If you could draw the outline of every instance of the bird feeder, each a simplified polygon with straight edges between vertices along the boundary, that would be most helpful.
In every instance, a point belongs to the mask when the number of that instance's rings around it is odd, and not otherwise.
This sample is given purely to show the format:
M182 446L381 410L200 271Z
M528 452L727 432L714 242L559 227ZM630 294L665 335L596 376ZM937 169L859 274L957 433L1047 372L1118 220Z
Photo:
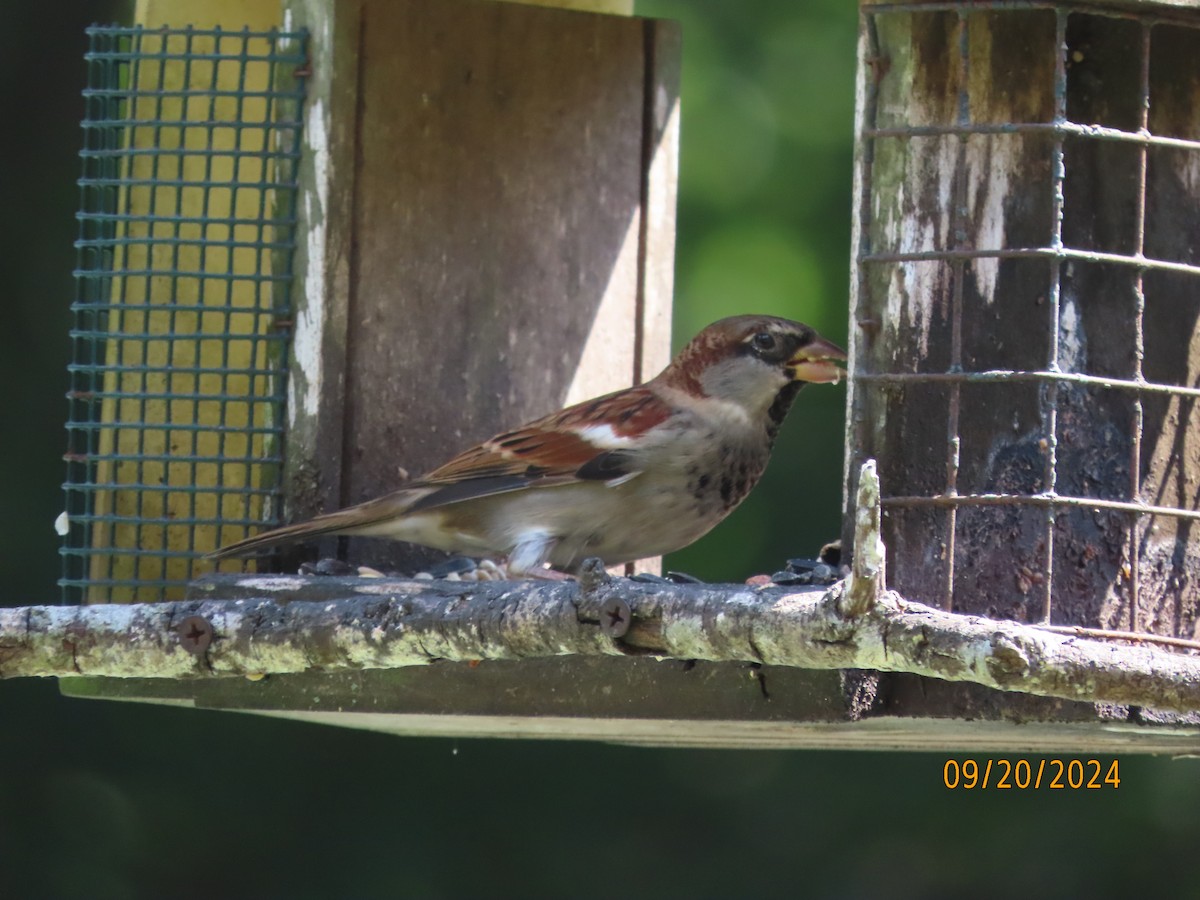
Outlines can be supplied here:
M537 413L641 379L667 361L678 85L678 32L649 20L465 0L290 0L276 28L230 39L204 22L203 31L145 26L115 35L124 65L95 113L99 174L87 170L78 338L88 368L74 398L68 585L90 599L228 587L190 584L196 558L254 525L335 509L400 485L449 453ZM863 2L861 10L846 496L855 498L861 462L876 458L890 585L910 598L955 611L1063 627L1190 637L1196 613L1188 533L1197 513L1189 422L1198 273L1200 13L1177 3ZM1160 717L907 675L636 658L552 658L326 673L317 670L265 679L90 679L63 680L72 695L192 703L408 734L517 735L736 746L1177 750L1188 733L1186 716ZM212 623L183 621L180 641L201 656L213 638ZM269 104L254 141L238 138L251 96ZM227 83L205 73L206 57L239 59L248 66ZM248 75L254 39L271 66L256 88ZM194 251L187 226L231 228ZM221 247L258 253L258 267L243 273ZM605 635L631 628L616 597ZM426 558L403 547L386 561L409 566ZM262 158L265 169L239 163L218 177L209 166ZM175 121L163 115L176 91L187 96ZM183 208L199 179L200 213ZM131 51L159 39L150 63ZM111 188L88 201L87 178ZM228 95L235 125L215 114ZM180 151L162 138L176 124Z
M847 428L847 482L866 458L879 459L889 584L906 597L957 612L1049 625L1195 640L1200 560L1191 531L1198 519L1196 336L1200 274L1200 12L1184 3L971 2L862 4L852 328L853 373ZM926 715L1020 717L1020 701L996 707L984 694L893 681L897 704ZM1137 709L1102 709L1091 715L1113 725L1139 721ZM1078 710L1048 717L1078 720Z
M675 169L677 34L668 24L619 16L483 2L261 4L256 28L215 23L175 26L187 10L172 4L145 3L133 28L91 28L70 417L63 585L67 603L179 600L191 578L213 571L255 571L255 560L210 563L203 556L255 529L344 507L392 490L453 452L529 418L650 377L669 360ZM417 572L433 558L415 547L375 543L366 559L381 567ZM190 11L214 17L221 11L199 2Z

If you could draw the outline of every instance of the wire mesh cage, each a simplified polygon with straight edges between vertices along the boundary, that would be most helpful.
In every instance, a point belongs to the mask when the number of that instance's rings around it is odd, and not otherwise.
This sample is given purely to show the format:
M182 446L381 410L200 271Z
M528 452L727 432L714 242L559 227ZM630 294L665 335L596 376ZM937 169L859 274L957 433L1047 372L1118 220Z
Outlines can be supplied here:
M1008 1L1004 2L864 4L861 17L854 322L856 326L849 440L860 455L880 459L890 579L905 595L947 608L1027 621L1194 636L1200 605L1200 554L1189 538L1200 513L1200 456L1195 445L1200 297L1200 16L1195 9Z
M67 437L62 589L64 602L128 602L178 598L199 557L255 526L277 522L290 318L290 293L306 50L304 33L110 27L89 28L83 147Z

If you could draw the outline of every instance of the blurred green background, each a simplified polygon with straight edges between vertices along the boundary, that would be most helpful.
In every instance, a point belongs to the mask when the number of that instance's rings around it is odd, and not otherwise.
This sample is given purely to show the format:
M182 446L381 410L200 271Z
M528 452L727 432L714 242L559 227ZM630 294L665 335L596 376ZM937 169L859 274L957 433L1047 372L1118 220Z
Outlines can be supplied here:
M0 898L543 896L985 897L1140 893L1162 878L1178 897L1199 894L1191 867L1200 808L1197 762L1125 757L1116 792L950 793L940 784L946 754L674 751L563 743L404 739L229 714L65 700L52 682L0 682ZM640 12L680 19L685 29L684 107L676 320L677 344L716 317L746 310L803 318L837 341L846 339L856 7L848 0L690 0L645 0ZM4 113L0 135L1 261L5 319L0 330L0 499L0 604L54 603L58 562L52 522L61 505L65 372L72 269L84 25L115 16L109 3L5 3L0 39ZM763 484L725 526L669 563L707 578L732 580L775 568L788 555L809 554L839 530L843 387L803 391Z

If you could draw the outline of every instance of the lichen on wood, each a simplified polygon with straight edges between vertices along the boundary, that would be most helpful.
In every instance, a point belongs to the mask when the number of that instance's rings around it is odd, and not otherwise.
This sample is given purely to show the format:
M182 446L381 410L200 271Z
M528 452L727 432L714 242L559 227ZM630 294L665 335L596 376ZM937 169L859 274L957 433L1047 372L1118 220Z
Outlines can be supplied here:
M793 588L646 583L597 574L581 582L441 582L359 578L221 577L198 583L199 592L212 598L158 604L26 607L0 610L0 676L77 676L201 678L415 666L442 660L523 659L565 655L639 655L720 661L732 660L815 669L848 668L912 673L1050 697L1127 704L1174 711L1200 710L1200 658L1153 648L1124 646L1052 633L1031 626L951 613L912 603L891 592L881 592L871 610L852 618L842 612L844 584L798 591ZM607 635L600 625L605 608L615 597L625 601L632 615L631 628L619 639ZM187 629L199 620L211 629L200 628L189 642Z

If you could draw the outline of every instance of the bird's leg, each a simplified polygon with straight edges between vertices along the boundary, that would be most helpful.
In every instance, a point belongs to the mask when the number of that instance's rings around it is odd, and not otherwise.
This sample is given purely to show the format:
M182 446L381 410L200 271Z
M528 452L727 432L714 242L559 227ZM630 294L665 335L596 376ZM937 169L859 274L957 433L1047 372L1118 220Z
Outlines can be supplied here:
M546 567L545 563L558 540L545 532L537 531L524 534L507 557L506 566L509 577L554 580L568 580L570 576Z

